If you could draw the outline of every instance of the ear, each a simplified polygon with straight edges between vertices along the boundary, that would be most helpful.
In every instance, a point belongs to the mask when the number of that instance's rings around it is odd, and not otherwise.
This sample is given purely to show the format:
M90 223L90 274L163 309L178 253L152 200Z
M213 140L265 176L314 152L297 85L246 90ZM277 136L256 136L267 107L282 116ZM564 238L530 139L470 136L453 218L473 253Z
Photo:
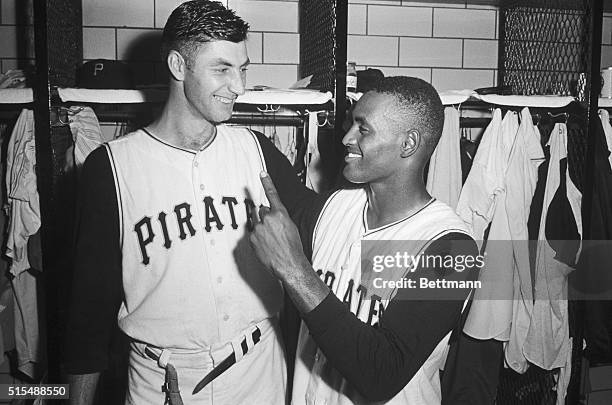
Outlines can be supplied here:
M170 50L166 60L169 71L173 78L178 81L183 81L185 76L185 72L187 68L185 60L181 54L175 50Z
M410 129L404 136L401 146L401 157L405 158L413 155L419 148L421 141L421 136L418 130L414 129Z

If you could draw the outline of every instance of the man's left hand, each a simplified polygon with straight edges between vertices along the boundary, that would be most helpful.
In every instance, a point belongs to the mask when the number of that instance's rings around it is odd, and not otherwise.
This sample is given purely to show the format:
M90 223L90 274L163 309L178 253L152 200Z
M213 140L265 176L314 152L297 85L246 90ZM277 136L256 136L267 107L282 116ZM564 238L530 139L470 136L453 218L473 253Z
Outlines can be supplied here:
M271 179L266 172L261 172L260 179L267 198L271 207L260 206L259 211L259 217L250 236L250 242L259 260L275 275L283 281L293 272L311 268L303 252L301 241L297 228L290 218L288 213L281 201L277 191Z

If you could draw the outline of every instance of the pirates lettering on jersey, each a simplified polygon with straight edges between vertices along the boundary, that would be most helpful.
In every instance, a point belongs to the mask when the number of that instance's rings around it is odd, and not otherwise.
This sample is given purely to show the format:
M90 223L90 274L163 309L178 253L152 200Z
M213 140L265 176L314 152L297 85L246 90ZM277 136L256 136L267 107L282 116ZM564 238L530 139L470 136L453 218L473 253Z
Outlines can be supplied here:
M193 222L192 206L188 203L184 202L174 206L173 213L159 212L154 220L152 216L145 216L134 225L133 230L137 239L143 263L146 267L151 261L147 251L147 246L156 241L156 236L160 235L162 239L158 243L169 250L174 242L170 236L169 227L175 226L178 231L180 241L197 234ZM222 231L227 223L232 230L237 230L239 226L237 222L235 208L239 204L237 197L225 196L216 202L210 195L203 198L204 214L204 230L208 233L214 231ZM253 218L255 207L254 201L245 197L242 201L246 215L245 226L250 232L253 228Z
M315 272L334 293L338 297L342 297L342 302L346 304L350 311L363 321L372 326L376 326L379 320L382 316L384 312L384 305L381 297L375 294L368 295L368 290L366 286L362 284L355 286L355 280L350 279L342 289L336 282L338 279L333 271L329 270L324 272L321 268Z

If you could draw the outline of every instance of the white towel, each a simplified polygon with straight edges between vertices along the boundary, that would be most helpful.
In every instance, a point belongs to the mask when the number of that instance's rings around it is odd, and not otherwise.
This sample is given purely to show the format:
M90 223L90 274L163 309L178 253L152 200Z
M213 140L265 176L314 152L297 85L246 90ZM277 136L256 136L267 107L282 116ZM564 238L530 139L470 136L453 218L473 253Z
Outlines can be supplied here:
M427 185L427 190L432 196L445 203L454 209L456 209L462 185L462 174L460 150L460 139L459 114L458 110L452 107L446 107L444 123L442 134L438 144L430 159L428 172Z

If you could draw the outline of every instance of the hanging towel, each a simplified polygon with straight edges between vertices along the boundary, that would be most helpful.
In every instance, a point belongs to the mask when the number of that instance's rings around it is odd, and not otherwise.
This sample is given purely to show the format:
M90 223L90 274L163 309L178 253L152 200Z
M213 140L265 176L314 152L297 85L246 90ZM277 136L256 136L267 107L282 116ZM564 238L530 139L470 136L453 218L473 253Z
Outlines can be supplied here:
M306 186L316 192L321 192L325 190L324 177L321 158L318 147L318 121L317 112L310 112L308 115L308 136L306 153L304 159L306 170Z
M74 162L78 168L82 165L89 154L103 143L104 141L98 120L93 110L89 107L82 107L84 108L70 118L70 128L72 133L74 146Z
M453 107L445 107L445 113L444 124L442 134L437 146L430 159L427 181L427 190L432 196L448 205L454 209L456 209L462 185L462 173L460 149L460 119L458 110Z

